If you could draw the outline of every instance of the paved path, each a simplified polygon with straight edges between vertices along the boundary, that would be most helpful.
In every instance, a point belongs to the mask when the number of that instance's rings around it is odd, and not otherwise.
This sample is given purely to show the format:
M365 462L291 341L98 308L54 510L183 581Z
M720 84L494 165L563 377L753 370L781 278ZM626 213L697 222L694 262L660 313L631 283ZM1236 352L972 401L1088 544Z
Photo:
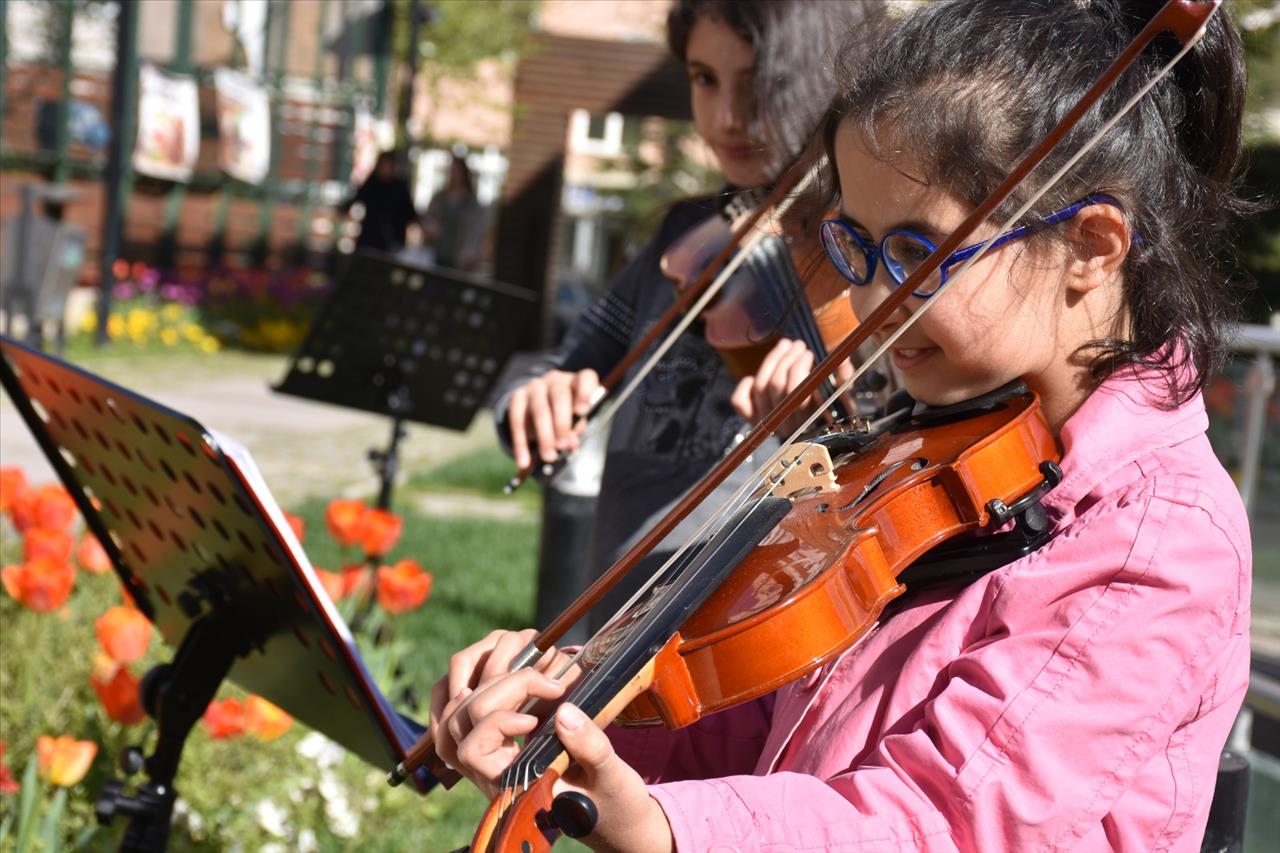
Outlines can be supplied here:
M377 480L365 455L370 448L384 447L389 438L390 421L379 416L273 393L268 385L283 376L285 359L228 353L215 356L182 355L133 357L91 356L82 365L128 388L193 417L209 427L237 439L251 451L278 501L285 506L311 496L376 496ZM431 467L473 449L492 446L494 439L489 415L481 413L466 434L412 424L402 445L402 472ZM53 479L54 474L7 395L0 395L0 465L21 465L35 483Z

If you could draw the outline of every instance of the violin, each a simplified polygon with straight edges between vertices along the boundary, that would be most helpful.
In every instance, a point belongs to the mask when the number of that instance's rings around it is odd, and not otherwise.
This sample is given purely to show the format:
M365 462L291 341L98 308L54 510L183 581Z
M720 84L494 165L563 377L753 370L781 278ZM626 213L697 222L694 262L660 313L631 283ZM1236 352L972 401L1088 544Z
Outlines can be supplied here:
M701 313L705 338L719 353L736 378L755 374L770 349L782 336L803 341L819 360L858 325L848 298L848 282L826 262L819 244L814 240L804 240L784 221L780 229L755 242L734 274L725 283L717 299ZM734 237L730 219L716 214L683 236L660 259L661 272L675 282L678 292L690 284Z
M1039 495L1056 483L1058 450L1038 411L1035 396L1015 390L974 406L913 416L905 428L837 432L799 445L790 441L768 459L753 494L730 501L708 542L684 549L663 567L645 595L625 611L579 661L585 673L566 697L604 724L621 717L625 722L687 724L707 712L768 692L818 664L852 646L903 590L916 567L925 562L924 578L957 579L945 569L954 554L929 562L957 534L1022 518L1023 527L1044 526L1032 510ZM513 661L512 669L535 661L813 394L821 382L873 334L1053 150L1157 35L1170 31L1189 51L1221 1L1169 0L1079 101L935 250L684 498ZM592 829L590 804L577 795L559 807L551 788L568 761L549 724L530 737L476 833L472 850L545 850L562 829L585 835ZM882 342L871 360L881 357L989 248L990 240ZM995 230L1000 233L1023 216L1051 186L1056 175ZM421 765L431 750L414 750L398 770L405 773ZM786 611L802 605L810 609L804 619L791 620ZM865 364L836 391L847 390L866 370ZM820 415L814 411L797 435Z
M1019 384L969 404L826 435L814 442L796 443L759 490L689 562L666 569L644 598L619 615L577 655L581 675L565 697L601 724L686 726L709 714L766 694L818 668L854 645L905 591L909 571L913 591L991 570L1038 546L1048 527L1039 509L1039 498L1060 480L1058 447L1039 410L1038 398ZM471 850L545 850L565 826L550 791L569 761L549 718L531 736L501 781L509 796L495 799ZM944 544L958 535L1015 518L1015 529L995 536L1017 539L1014 549L995 548L982 536L980 549L1000 556L975 570ZM950 552L931 562L926 556L940 548Z

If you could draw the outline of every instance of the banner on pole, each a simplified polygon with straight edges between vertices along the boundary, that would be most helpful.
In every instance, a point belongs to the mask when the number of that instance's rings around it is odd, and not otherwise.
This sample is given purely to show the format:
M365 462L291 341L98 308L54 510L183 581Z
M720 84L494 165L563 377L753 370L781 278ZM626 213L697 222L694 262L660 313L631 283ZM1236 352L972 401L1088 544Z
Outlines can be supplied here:
M219 133L219 167L231 177L250 184L260 184L268 173L270 160L270 121L269 98L267 90L239 72L222 68L215 70L215 84Z
M139 72L138 127L132 160L134 170L141 175L187 183L191 178L198 155L200 127L197 84L193 77L166 73L145 64Z

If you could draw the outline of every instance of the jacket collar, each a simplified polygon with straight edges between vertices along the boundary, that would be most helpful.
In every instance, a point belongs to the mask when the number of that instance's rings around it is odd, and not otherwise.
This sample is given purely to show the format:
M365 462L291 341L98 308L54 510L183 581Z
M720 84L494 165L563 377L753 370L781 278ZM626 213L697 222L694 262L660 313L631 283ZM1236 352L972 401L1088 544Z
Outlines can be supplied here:
M1160 407L1165 394L1162 379L1153 371L1119 371L1092 392L1076 412L1069 418L1060 431L1060 441L1063 451L1063 481L1045 496L1043 505L1050 518L1060 524L1069 521L1080 501L1100 487L1111 475L1152 452L1178 444L1206 432L1208 420L1202 396L1198 393L1174 410Z

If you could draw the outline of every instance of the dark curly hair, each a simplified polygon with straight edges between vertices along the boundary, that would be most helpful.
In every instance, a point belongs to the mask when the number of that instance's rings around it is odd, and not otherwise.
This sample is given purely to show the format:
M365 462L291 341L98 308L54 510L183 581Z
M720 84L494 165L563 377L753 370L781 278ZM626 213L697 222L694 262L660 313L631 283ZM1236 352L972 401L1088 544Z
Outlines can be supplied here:
M1138 236L1123 265L1124 296L1130 319L1128 338L1095 340L1082 349L1096 383L1126 364L1154 368L1165 381L1163 404L1173 408L1196 393L1224 358L1240 300L1230 277L1229 228L1234 217L1256 209L1234 192L1240 149L1246 72L1240 38L1226 13L1220 10L1195 48L1027 214L1034 219L1097 192L1118 198ZM836 130L845 122L856 122L875 151L907 150L933 181L974 206L984 199L1024 154L1049 131L1163 3L1159 0L946 0L925 5L889 27L878 37L874 62L842 61L838 67L839 93L824 119L822 133L831 164ZM992 219L1006 218L1181 48L1168 34L1160 38ZM1049 228L1038 239L1054 239Z

